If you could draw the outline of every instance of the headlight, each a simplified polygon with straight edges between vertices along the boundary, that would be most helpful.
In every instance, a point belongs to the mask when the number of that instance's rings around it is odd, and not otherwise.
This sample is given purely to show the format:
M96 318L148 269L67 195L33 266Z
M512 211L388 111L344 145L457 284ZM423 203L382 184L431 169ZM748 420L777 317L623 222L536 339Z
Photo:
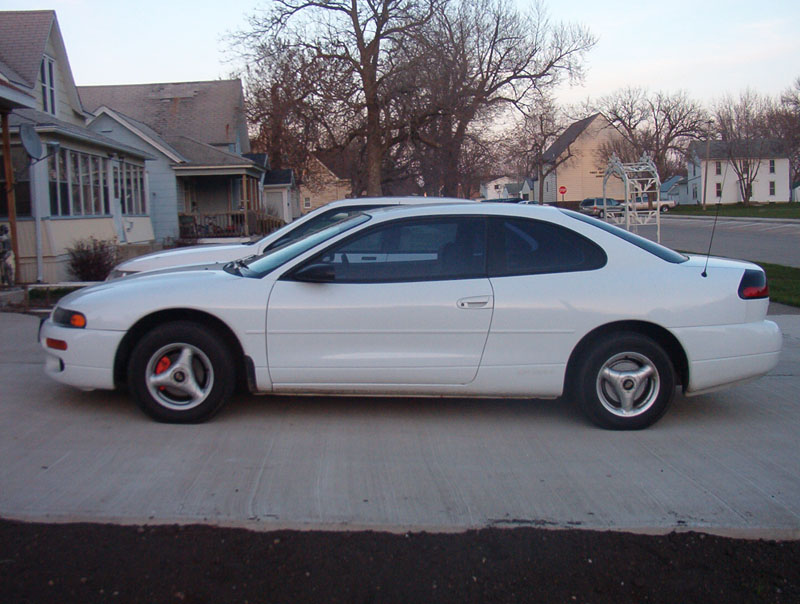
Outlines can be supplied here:
M57 307L53 314L53 323L66 327L77 328L85 328L86 324L86 316L79 312L68 310L63 308Z

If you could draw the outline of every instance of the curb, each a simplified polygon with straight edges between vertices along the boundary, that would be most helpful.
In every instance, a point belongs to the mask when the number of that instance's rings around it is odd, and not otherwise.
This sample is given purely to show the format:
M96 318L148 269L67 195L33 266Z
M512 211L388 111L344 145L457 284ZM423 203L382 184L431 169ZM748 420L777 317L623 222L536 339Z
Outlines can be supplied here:
M800 219L765 218L753 217L734 217L720 216L719 220L733 221L750 222L779 223L795 225L800 226ZM679 219L694 220L703 221L714 220L715 216L713 210L709 210L710 214L706 216L685 215L668 213L666 215L662 214L662 220Z

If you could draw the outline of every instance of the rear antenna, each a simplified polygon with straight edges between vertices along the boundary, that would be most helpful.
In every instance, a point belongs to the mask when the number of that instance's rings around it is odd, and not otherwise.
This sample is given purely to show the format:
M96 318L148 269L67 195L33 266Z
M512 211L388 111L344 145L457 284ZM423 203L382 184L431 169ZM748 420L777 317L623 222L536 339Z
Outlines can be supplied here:
M707 269L716 226L721 204L721 189L716 206L715 218L713 223L711 236L705 262L704 268L701 274L703 278L707 278ZM722 180L722 184L723 188L727 176L728 166L728 162L726 162ZM708 170L708 165L706 169Z
M716 205L716 210L712 230L711 236L705 262L704 268L701 274L703 278L707 277L707 268L710 256L711 249L713 242L713 240L721 203L721 198Z

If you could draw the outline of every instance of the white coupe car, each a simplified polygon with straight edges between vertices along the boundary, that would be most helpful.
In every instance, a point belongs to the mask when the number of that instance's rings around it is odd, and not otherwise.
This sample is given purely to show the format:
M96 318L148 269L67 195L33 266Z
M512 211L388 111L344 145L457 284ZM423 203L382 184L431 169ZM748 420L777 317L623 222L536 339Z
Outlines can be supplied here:
M607 428L636 429L650 425L665 413L678 385L689 396L762 376L776 365L783 340L777 324L767 320L768 290L764 271L754 264L711 257L687 257L591 217L557 208L508 204L452 204L369 210L249 260L232 262L218 269L190 267L123 278L75 292L62 299L40 331L48 375L62 382L86 389L126 386L144 411L161 422L196 422L212 417L231 396L237 382L246 383L253 392L559 398L576 400L591 420Z
M142 272L188 265L223 263L258 255L325 227L364 210L387 206L444 203L470 203L470 200L452 198L412 197L353 198L341 200L329 203L307 214L254 242L227 244L211 244L170 249L140 256L121 263L112 270L108 278L110 280Z

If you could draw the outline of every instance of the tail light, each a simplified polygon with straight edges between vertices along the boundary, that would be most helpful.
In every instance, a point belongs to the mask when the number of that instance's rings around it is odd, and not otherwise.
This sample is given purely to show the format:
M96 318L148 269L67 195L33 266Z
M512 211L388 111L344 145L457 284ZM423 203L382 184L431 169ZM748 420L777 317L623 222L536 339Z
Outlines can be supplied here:
M746 269L739 286L738 293L740 298L745 299L757 299L769 297L769 289L765 272L757 269Z

